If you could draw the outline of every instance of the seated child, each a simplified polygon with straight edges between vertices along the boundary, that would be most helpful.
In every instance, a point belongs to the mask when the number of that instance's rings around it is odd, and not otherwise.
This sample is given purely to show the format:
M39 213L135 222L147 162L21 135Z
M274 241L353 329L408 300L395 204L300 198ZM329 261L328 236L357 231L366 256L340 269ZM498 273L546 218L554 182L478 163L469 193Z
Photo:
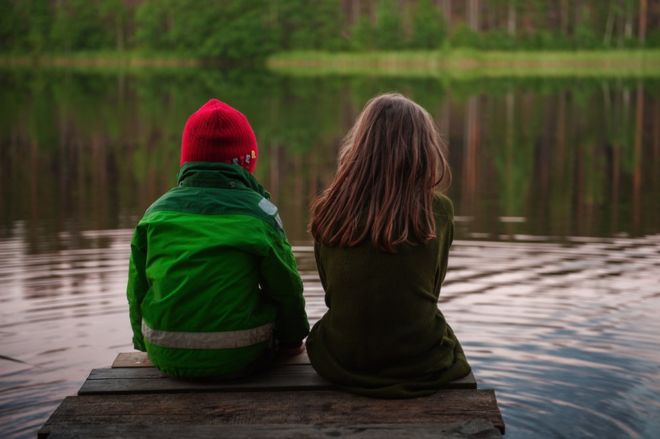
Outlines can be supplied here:
M216 99L211 99L187 120L183 133L178 184L150 206L136 227L132 240L127 293L135 348L146 352L153 363L166 374L178 377L234 377L246 374L261 366L274 344L293 350L300 346L309 329L302 293L303 289L291 248L286 238L277 208L269 199L269 195L253 176L258 153L255 135L245 116L235 109Z
M453 209L451 201L436 190L450 180L450 172L435 125L427 112L417 104L399 94L387 94L370 100L344 141L335 178L312 206L310 228L315 240L315 257L329 310L312 329L307 340L307 351L313 366L320 375L351 392L376 397L397 398L429 395L450 381L463 377L471 371L458 340L437 306L438 294L447 269L448 254L453 234Z

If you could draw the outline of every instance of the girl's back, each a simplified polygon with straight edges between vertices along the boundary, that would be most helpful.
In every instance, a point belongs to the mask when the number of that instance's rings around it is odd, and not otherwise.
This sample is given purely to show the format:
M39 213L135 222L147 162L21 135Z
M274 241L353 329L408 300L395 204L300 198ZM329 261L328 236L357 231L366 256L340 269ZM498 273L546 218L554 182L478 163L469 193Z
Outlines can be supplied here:
M316 259L329 310L311 331L307 347L312 364L321 375L353 392L382 397L406 397L430 394L449 381L465 376L470 370L459 343L437 307L437 299L447 266L447 258L453 231L453 209L448 197L434 195L429 185L429 211L433 228L423 239L418 237L426 231L421 228L413 233L410 221L396 224L381 223L381 230L373 224L378 212L373 215L370 228L368 209L358 209L343 221L357 219L356 226L343 237L354 242L327 242L329 234L339 237L336 231L342 228L337 225L322 229L324 214L331 210L327 204L333 199L332 191L341 191L335 184L318 201L312 212L312 231L317 239L315 246ZM369 206L365 201L380 196L368 191L381 191L376 181L371 187L360 186L366 193L361 205ZM387 249L388 228L393 232L389 237L390 244L407 229L409 237ZM390 202L406 206L406 200L396 200L396 195ZM425 224L425 218L420 218L417 224ZM423 217L426 212L420 210L417 214ZM388 200L381 199L380 203L388 204ZM406 99L395 94L394 99ZM351 152L343 152L343 159ZM342 175L340 162L339 180ZM348 142L357 140L349 137ZM379 243L379 237L386 238ZM362 232L364 236L356 238Z

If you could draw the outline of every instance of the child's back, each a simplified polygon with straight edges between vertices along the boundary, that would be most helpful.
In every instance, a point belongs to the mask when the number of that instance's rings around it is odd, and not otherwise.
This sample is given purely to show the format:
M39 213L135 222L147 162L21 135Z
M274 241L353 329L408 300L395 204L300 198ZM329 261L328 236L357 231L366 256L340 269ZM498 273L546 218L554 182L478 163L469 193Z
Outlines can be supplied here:
M315 248L317 263L328 302L329 310L320 323L313 328L307 343L308 354L319 373L359 393L377 396L405 397L431 393L448 382L466 375L470 370L456 337L437 307L440 285L445 274L447 257L452 238L452 213L450 200L439 196L435 204L437 231L438 238L419 245L402 245L396 253L381 252L368 243L351 248L333 247L317 244Z
M276 340L284 344L297 344L307 335L308 327L302 295L302 283L275 207L269 200L269 196L251 174L256 161L256 141L245 117L233 108L212 99L188 120L184 132L178 185L155 202L140 221L134 234L129 275L128 295L135 348L147 351L155 365L170 375L185 377L221 376L228 377L244 374L257 367Z
M449 248L453 238L453 208L449 198L433 194L433 187L438 181L433 152L425 142L433 142L414 132L397 131L397 122L407 127L416 121L409 121L414 104L401 96L381 97L379 110L368 106L351 133L343 150L337 177L312 210L312 231L316 238L315 255L329 310L313 328L307 340L307 348L312 364L321 375L356 393L384 397L408 397L430 394L448 382L466 375L471 370L459 343L437 306L440 287L446 273ZM425 121L421 116L417 122L422 133ZM370 133L376 141L361 137L361 133ZM415 154L423 162L416 170ZM360 159L361 155L370 157L372 163ZM362 185L362 176L371 183ZM386 130L395 131L389 137Z

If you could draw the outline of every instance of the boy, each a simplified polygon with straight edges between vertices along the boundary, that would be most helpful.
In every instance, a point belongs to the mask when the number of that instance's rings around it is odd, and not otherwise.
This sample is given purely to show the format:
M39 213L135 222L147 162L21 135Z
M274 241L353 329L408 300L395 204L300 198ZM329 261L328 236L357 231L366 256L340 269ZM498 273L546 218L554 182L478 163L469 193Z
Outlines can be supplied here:
M149 207L137 226L132 239L127 293L135 348L147 352L152 362L166 374L184 378L241 376L257 368L268 356L273 342L291 351L298 348L309 330L302 292L302 283L276 207L269 200L270 196L253 176L258 152L254 133L243 113L216 99L211 99L187 120L183 133L178 184Z

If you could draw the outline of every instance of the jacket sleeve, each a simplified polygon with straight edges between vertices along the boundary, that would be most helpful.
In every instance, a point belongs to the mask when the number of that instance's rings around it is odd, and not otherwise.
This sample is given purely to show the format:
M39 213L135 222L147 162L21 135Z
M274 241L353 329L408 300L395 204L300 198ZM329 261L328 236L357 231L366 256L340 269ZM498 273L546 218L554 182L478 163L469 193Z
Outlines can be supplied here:
M262 260L260 266L261 281L263 293L275 304L277 311L275 326L275 338L282 343L296 343L303 340L309 332L309 324L306 316L302 281L298 273L291 247L282 232L272 232L269 248L266 255Z
M141 330L141 324L142 318L141 305L147 292L149 287L145 272L146 260L146 248L142 233L138 225L135 231L131 243L131 252L129 266L127 293L130 321L133 333L133 345L136 350L142 351L146 351Z

